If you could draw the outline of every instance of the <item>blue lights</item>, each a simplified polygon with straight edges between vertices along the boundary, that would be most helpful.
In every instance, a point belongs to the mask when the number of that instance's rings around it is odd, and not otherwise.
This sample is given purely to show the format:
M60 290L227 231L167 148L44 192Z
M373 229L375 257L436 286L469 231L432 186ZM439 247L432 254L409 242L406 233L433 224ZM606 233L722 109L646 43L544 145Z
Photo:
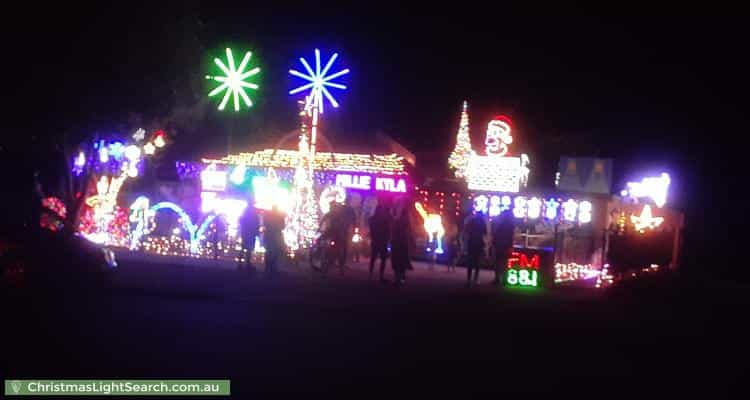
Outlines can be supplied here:
M299 59L306 70L307 74L292 69L288 70L291 75L301 78L308 82L290 91L289 94L294 95L303 91L309 90L309 94L306 97L306 105L311 106L318 107L319 112L323 114L323 96L327 99L334 108L338 108L339 104L327 88L333 88L345 90L347 86L331 81L350 72L349 68L327 75L330 69L338 56L338 53L334 53L323 68L321 70L321 59L319 49L315 49L315 68L314 70L304 58Z
M199 243L205 231L215 219L216 215L208 215L200 226L193 224L191 219L180 206L171 202L161 202L156 204L149 209L149 214L154 216L157 211L164 209L170 210L176 213L180 218L181 223L184 229L189 233L190 241L190 252L196 255L199 251ZM131 243L131 248L135 248L138 240L142 237L145 226L145 218L141 218L133 234L133 240ZM135 202L143 202L140 196ZM144 196L143 199L148 200Z

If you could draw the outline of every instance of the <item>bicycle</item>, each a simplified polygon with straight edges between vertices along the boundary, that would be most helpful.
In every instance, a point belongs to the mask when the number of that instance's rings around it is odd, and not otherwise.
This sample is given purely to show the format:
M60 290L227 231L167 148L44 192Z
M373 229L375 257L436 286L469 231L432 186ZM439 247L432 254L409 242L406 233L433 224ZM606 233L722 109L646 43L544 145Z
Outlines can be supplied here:
M336 244L334 240L321 233L313 243L309 251L309 260L312 270L326 274L331 266L335 264L336 260Z

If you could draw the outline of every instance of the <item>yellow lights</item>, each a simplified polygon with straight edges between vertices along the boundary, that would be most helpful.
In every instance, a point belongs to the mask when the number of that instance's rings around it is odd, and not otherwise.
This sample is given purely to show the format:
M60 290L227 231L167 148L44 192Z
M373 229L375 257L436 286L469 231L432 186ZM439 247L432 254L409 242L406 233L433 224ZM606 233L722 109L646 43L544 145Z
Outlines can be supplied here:
M321 170L361 172L394 175L406 175L404 158L396 154L383 155L371 154L316 152L314 170ZM299 165L300 152L295 150L267 149L249 153L242 153L229 155L221 159L202 159L204 163L243 165L251 167L295 168Z
M652 212L650 205L645 205L641 212L640 216L632 215L631 220L636 230L643 234L647 230L653 229L661 225L664 219L663 217L653 217Z
M164 139L164 135L162 134L157 134L153 141L154 145L158 148L160 148L164 147L166 143Z
M459 129L456 138L456 145L449 158L448 163L451 168L455 169L455 175L460 178L464 176L469 160L469 158L473 152L471 145L469 130L468 102L464 101L460 120Z
M421 203L416 202L415 207L423 220L423 226L428 235L428 240L431 242L435 242L437 246L435 250L435 254L442 254L442 239L445 234L445 230L443 225L441 216L438 214L431 214L426 211Z

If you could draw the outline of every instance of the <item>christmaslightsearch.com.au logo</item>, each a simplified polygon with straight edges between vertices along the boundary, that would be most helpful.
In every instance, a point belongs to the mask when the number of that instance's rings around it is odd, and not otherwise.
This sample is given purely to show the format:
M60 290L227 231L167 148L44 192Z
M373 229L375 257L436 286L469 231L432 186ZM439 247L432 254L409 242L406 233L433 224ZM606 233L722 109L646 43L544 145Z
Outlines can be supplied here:
M224 380L20 380L5 380L5 396L37 396L54 395L77 396L101 396L114 395L118 396L139 395L153 395L226 396L230 395L230 380Z

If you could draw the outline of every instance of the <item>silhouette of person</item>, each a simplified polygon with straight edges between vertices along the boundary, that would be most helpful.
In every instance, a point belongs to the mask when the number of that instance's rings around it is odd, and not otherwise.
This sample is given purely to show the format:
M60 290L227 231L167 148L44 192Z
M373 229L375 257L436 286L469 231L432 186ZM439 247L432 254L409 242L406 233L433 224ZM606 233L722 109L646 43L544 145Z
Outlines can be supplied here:
M410 260L410 250L413 239L411 226L408 212L408 208L403 202L397 205L391 233L391 262L395 277L395 285L399 286L405 284L406 270L413 269Z
M284 230L285 220L283 214L279 211L277 206L273 205L271 210L265 213L263 218L264 232L264 244L266 249L265 256L265 272L270 275L277 272L278 267L278 263L283 254L285 248L282 231Z
M256 238L258 234L260 225L257 211L250 200L248 205L245 209L240 219L240 231L244 255L245 259L245 263L240 262L239 268L247 266L248 270L254 269L252 262L252 257L255 246Z
M373 278L373 269L377 258L381 259L380 260L379 280L384 283L384 272L388 255L388 244L391 233L392 217L388 209L383 204L378 204L373 215L369 219L369 225L371 253L369 267L369 279Z
M486 224L484 220L484 215L480 212L476 212L469 217L465 227L465 231L467 243L467 286L479 285L479 268L481 259L484 254L485 246ZM472 270L474 275L472 276Z

